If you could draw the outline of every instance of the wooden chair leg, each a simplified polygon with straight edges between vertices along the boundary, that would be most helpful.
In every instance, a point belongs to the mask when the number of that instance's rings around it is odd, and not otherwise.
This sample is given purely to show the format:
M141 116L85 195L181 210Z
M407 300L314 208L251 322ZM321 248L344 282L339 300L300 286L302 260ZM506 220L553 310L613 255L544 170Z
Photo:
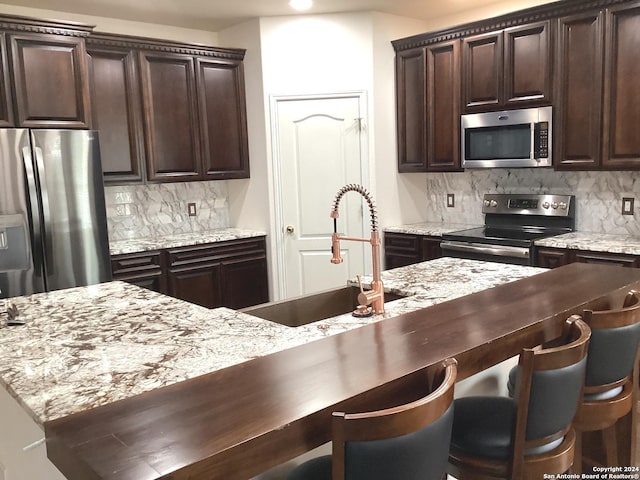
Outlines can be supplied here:
M572 466L570 469L570 473L575 474L582 474L582 432L576 429L576 437L574 451L574 461Z
M606 466L612 467L619 466L619 461L617 445L616 428L615 424L603 430L603 437L605 449L606 459Z

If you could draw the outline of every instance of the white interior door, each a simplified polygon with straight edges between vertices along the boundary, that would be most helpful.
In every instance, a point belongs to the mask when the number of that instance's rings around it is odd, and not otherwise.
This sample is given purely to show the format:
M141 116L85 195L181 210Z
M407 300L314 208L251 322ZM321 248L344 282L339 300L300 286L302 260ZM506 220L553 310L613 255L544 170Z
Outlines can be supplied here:
M336 194L341 187L350 183L362 184L364 163L363 144L363 116L361 95L276 100L276 162L279 166L280 203L279 218L282 244L281 275L282 298L287 298L345 285L348 278L364 272L365 263L364 259L365 245L358 242L342 242L341 247L344 263L337 265L330 263L333 222L329 215ZM338 232L354 237L366 236L363 221L364 202L360 195L350 192L342 198L339 208Z

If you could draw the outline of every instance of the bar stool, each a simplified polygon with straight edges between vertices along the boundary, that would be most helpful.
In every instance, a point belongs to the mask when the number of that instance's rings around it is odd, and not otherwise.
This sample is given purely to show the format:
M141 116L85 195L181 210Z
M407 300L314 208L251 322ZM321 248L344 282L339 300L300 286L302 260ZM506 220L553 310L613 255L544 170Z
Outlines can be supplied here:
M601 431L607 466L619 466L625 464L619 457L616 433L616 425L619 420L631 412L638 399L638 367L637 358L640 341L640 293L631 291L626 297L622 309L596 311L584 310L583 318L592 330L592 337L590 342L583 399L574 423L577 434L576 449L576 463L572 472L582 474L582 432ZM632 437L629 442L632 447L632 455L635 448L634 443L636 433L632 424Z
M447 472L460 480L498 478L539 480L547 475L565 473L573 463L575 435L571 422L576 412L582 391L590 332L589 326L577 316L572 316L566 322L557 347L525 349L520 353L518 373L516 398L492 396L468 397L456 399L454 403L454 424Z
M453 417L453 393L457 370L455 359L447 359L442 363L437 387L432 393L408 404L377 411L351 414L335 412L332 419L332 455L318 457L301 464L288 475L287 480L386 480L395 478L405 480L440 480L444 473L448 455Z

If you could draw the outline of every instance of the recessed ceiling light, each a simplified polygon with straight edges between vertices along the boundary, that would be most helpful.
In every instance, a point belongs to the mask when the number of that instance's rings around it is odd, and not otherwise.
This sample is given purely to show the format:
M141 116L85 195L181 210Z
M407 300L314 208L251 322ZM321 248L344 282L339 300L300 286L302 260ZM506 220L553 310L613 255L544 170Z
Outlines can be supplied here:
M290 0L289 5L293 8L297 10L307 10L312 7L313 1L311 0Z

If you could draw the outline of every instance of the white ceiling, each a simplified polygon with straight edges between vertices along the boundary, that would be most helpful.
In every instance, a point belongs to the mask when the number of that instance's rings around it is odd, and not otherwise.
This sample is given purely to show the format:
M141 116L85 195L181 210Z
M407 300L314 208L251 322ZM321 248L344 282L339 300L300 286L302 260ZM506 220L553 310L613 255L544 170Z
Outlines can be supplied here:
M1 3L26 7L37 8L95 16L121 19L217 32L232 25L257 17L300 14L290 8L287 0L0 0ZM363 11L375 11L426 20L457 14L470 9L476 9L493 4L505 3L505 0L314 0L314 7L306 12L312 14Z

